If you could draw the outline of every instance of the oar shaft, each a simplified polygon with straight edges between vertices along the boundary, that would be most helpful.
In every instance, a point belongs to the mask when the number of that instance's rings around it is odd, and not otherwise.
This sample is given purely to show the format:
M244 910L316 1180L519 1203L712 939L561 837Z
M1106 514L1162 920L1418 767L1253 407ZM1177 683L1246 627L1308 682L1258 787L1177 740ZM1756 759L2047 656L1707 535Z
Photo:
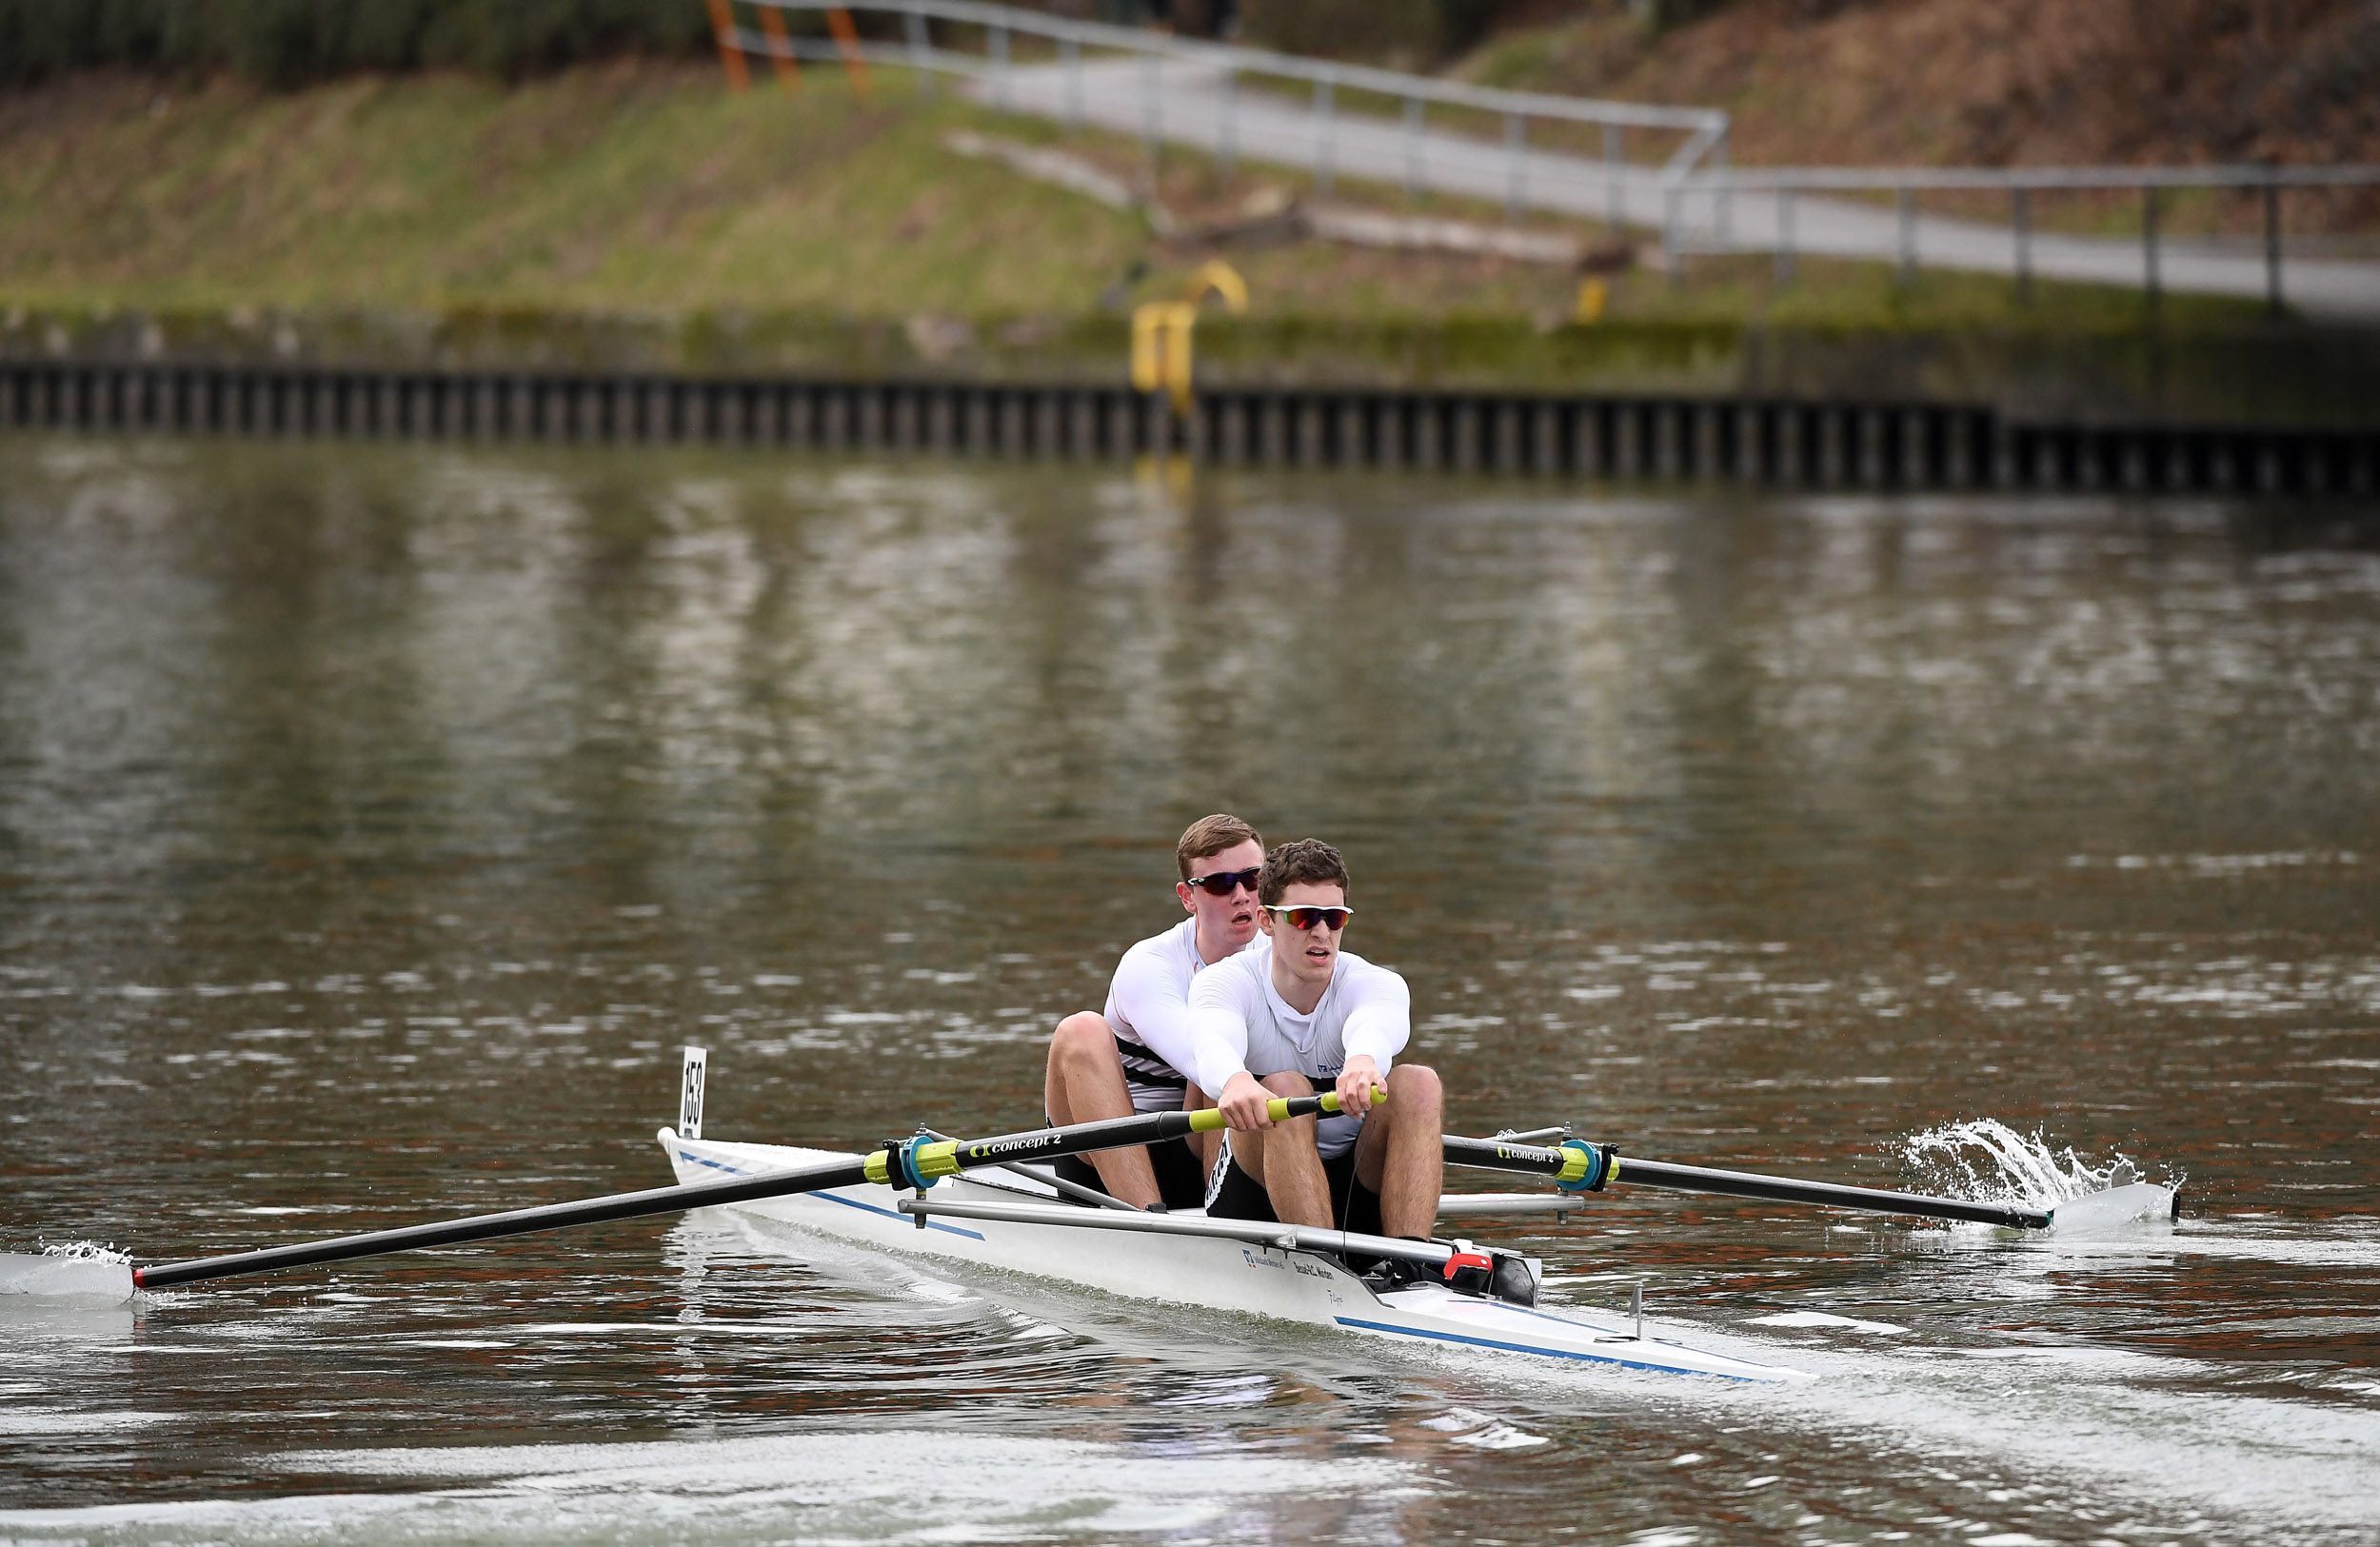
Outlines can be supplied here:
M2048 1228L2053 1220L2048 1212L2005 1204L1984 1203L1614 1156L1605 1181L2000 1225L2014 1228ZM1451 1163L1558 1178L1574 1177L1585 1167L1578 1148L1551 1148L1451 1136L1443 1140L1445 1160Z
M905 1187L973 1168L1155 1142L1223 1126L1220 1112L1164 1112L970 1140L915 1141L856 1158L790 1170L638 1191L134 1269L135 1287L156 1288L602 1222L875 1182ZM1276 1100L1270 1103L1275 1120L1338 1110L1336 1094Z
M758 1177L738 1177L459 1219L134 1269L135 1287L150 1289L549 1230L864 1182L864 1160L855 1159Z
M2007 1204L1978 1202L1627 1158L1616 1161L1614 1180L1625 1183L1999 1225L2013 1228L2047 1229L2053 1221L2049 1212Z

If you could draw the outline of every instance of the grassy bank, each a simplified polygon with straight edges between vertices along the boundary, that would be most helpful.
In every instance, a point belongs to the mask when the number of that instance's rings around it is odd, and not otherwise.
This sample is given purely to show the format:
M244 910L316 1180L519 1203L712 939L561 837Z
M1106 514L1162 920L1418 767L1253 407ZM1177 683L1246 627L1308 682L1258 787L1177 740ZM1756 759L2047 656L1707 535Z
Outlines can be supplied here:
M2000 278L1928 272L1903 287L1888 266L1806 260L1784 288L1764 258L1690 259L1680 282L1644 267L1615 275L1601 322L1574 321L1577 278L1562 267L1350 248L1311 240L1220 248L1159 241L1145 219L948 149L953 129L1059 142L1058 129L920 96L894 71L862 101L837 72L807 69L800 93L725 91L712 68L644 61L586 66L510 87L467 73L364 77L282 94L227 81L182 92L136 76L89 76L0 98L0 353L462 367L1121 379L1130 305L1180 293L1191 269L1219 251L1248 278L1251 314L1201 325L1199 352L1203 381L1923 396L2108 414L2326 422L2380 395L2354 337L2269 326L2254 305L2169 296L2153 314L2135 291L2043 284L2026 303ZM1300 180L1257 168L1225 181L1200 157L1172 152L1151 169L1132 145L1083 138L1066 145L1195 224L1260 192L1305 193ZM1334 198L1404 209L1398 193L1340 185ZM1493 223L1497 210L1436 202L1429 212Z

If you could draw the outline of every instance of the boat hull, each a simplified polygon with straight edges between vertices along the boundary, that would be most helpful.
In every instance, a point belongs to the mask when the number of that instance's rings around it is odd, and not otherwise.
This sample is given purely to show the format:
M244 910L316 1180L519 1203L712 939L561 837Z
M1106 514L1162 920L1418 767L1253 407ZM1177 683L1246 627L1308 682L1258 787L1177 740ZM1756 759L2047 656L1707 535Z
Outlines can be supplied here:
M1434 1282L1377 1295L1330 1257L1274 1245L1189 1236L1090 1234L1067 1225L974 1219L919 1220L898 1209L906 1195L882 1186L863 1185L737 1203L737 1210L833 1238L882 1249L1047 1278L1125 1298L1258 1316L1418 1344L1485 1350L1580 1364L1758 1382L1808 1379L1807 1374L1656 1336L1636 1338L1629 1328L1454 1292ZM784 1170L848 1156L817 1149L681 1138L665 1127L658 1136L681 1182ZM935 1188L936 1200L1045 1204L1056 1197L1031 1182L962 1177Z

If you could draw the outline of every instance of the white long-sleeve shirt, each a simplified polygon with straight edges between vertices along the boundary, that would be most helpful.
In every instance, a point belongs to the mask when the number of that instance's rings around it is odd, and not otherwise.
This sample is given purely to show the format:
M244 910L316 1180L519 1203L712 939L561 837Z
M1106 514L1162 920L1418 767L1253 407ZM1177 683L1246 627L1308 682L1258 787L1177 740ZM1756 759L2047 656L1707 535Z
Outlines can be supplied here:
M1116 969L1102 1014L1114 1034L1124 1041L1140 1044L1169 1069L1187 1077L1195 1041L1189 1021L1188 996L1194 978L1206 964L1198 954L1195 918L1185 918L1180 924L1129 947ZM1125 1071L1136 1111L1179 1110L1182 1098L1163 1083L1134 1079L1136 1071L1128 1062ZM1252 946L1265 939L1260 934L1251 940Z
M1313 1080L1335 1081L1352 1057L1368 1054L1384 1077L1410 1039L1410 992L1400 975L1341 950L1331 982L1313 1011L1301 1014L1290 1006L1273 986L1271 951L1267 947L1248 949L1198 974L1189 990L1189 1021L1194 1042L1187 1063L1177 1063L1210 1095L1219 1095L1231 1075L1243 1071L1259 1077L1294 1070ZM1317 1144L1324 1158L1335 1158L1354 1143L1362 1117L1354 1114L1322 1120Z

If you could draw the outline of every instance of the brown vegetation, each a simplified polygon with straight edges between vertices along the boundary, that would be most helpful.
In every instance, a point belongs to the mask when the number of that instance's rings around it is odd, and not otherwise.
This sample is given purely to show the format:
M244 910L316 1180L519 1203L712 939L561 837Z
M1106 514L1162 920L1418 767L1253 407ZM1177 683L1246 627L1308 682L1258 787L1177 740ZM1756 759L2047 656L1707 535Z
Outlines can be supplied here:
M2380 161L2380 0L1735 0L1673 30L1649 30L1625 0L1570 4L1541 26L1504 32L1467 60L1462 72L1491 82L1732 109L1739 159L1767 163L1903 162L1983 164L2300 161Z

